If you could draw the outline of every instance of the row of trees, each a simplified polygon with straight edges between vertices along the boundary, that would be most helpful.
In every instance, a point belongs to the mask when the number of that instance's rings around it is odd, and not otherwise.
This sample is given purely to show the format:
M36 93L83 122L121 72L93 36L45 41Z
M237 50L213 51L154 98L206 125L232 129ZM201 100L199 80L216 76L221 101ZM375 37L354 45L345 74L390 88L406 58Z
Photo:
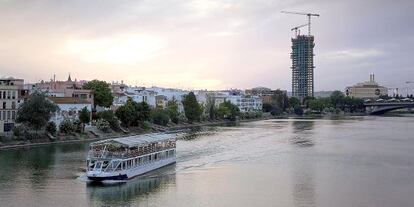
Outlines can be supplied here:
M92 121L90 116L91 112L86 107L79 111L78 119L74 120L66 120L62 121L59 127L61 133L84 132L85 125L93 121L97 127L103 131L115 130L119 130L121 125L125 127L144 127L148 121L160 125L167 125L170 121L174 123L185 122L191 123L206 119L214 120L221 119L236 120L241 114L239 108L230 102L223 102L217 107L214 99L209 97L206 105L199 104L193 91L183 98L182 103L184 113L179 112L180 103L175 99L168 101L165 108L157 108L153 109L145 102L138 103L129 98L124 105L119 107L116 111L109 110L96 112L98 106L105 108L111 107L114 98L111 92L110 85L104 81L94 80L87 83L83 86L86 89L93 90L94 94L94 103ZM18 111L16 122L19 123L36 131L40 130L44 130L53 135L57 133L57 127L54 123L49 121L55 112L59 110L56 104L47 99L46 94L35 92L21 105ZM248 115L242 116L248 118Z
M274 115L278 115L284 112L294 113L298 115L303 115L304 109L308 109L315 112L320 113L324 111L331 112L336 112L343 111L352 113L357 112L363 112L365 109L363 105L363 100L358 98L348 97L344 96L342 92L338 91L334 91L330 96L331 97L323 98L305 97L302 102L298 99L294 97L287 97L286 93L279 90L276 90L275 94L272 96L271 103L267 103L263 104L263 112L270 112Z

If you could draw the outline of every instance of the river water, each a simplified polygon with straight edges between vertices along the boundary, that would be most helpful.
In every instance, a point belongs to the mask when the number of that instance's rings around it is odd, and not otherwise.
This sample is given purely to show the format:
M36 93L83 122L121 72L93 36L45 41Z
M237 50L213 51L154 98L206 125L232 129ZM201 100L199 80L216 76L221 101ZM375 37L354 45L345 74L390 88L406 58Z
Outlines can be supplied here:
M253 206L285 206L289 207L336 206L414 206L414 117L350 117L337 119L282 119L251 122L229 127L207 127L194 130L189 136L177 142L177 163L131 180L125 183L104 186L86 184L83 170L89 143L82 143L46 146L24 149L0 151L0 206L14 206L18 207L31 206L203 206L224 206L228 207Z

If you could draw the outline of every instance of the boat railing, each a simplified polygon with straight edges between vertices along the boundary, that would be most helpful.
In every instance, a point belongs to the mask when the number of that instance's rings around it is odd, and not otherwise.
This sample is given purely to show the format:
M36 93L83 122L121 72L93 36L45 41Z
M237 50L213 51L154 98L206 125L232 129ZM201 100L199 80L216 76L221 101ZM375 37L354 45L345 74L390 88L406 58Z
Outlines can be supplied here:
M136 157L144 155L161 151L169 149L172 149L176 146L170 146L166 147L163 147L145 148L141 150L137 150L119 151L98 150L90 150L88 154L89 157L92 158L114 159L123 159L127 158Z

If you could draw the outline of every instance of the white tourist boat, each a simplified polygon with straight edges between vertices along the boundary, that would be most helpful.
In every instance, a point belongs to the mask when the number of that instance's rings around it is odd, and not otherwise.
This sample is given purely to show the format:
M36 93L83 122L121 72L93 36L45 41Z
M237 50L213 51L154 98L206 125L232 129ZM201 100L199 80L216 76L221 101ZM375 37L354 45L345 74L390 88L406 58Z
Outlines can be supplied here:
M87 159L87 167L86 174L89 179L94 181L115 180L125 180L176 162L176 140L177 134L159 134L153 134L141 135L118 138L104 140L96 142L90 144L90 148Z

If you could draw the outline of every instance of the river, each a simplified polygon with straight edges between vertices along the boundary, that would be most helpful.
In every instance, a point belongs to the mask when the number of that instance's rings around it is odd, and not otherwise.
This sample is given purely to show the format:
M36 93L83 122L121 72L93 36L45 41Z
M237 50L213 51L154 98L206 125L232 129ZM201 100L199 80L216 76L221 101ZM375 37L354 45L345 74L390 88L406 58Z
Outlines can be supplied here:
M285 206L289 207L314 206L338 207L361 206L414 206L414 117L383 117L367 116L330 119L279 119L244 123L229 127L223 126L194 129L189 136L177 142L177 163L131 180L125 183L107 186L86 184L83 170L89 143L66 144L0 151L0 206L14 206L18 207L31 206L126 206L221 206L229 207L252 206Z

